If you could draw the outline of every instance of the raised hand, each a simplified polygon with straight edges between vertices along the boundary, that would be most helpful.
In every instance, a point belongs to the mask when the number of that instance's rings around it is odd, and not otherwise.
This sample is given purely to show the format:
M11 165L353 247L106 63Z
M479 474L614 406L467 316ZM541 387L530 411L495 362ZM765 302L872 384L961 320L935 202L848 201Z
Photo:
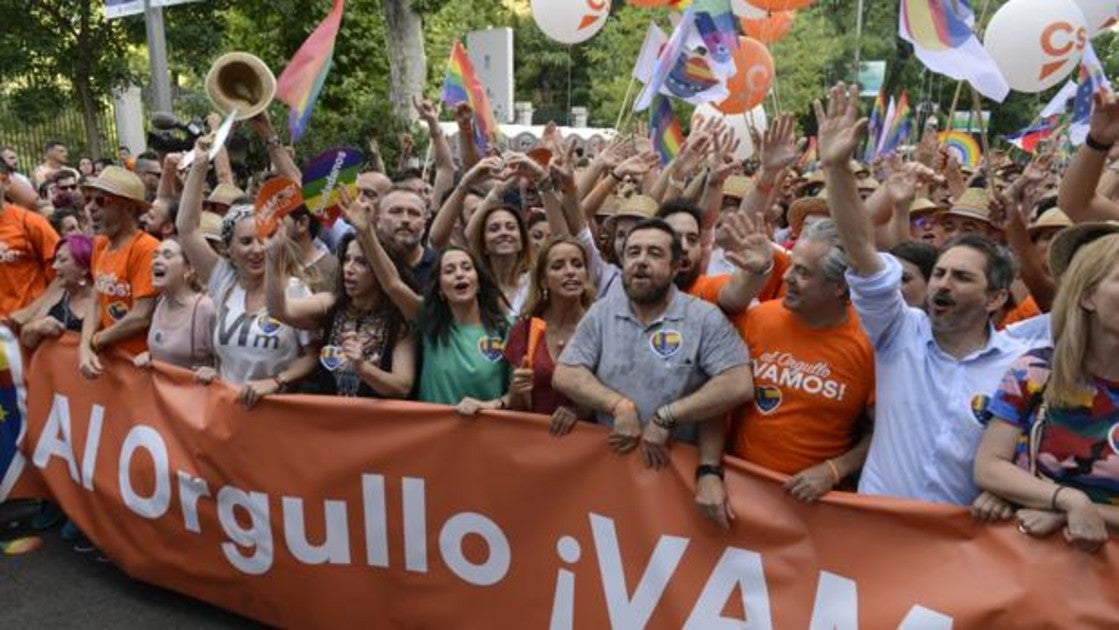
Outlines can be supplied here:
M773 251L764 222L760 217L756 219L744 211L736 211L723 218L721 243L725 250L725 259L736 267L754 275L761 275L771 268L773 263Z
M897 170L893 171L884 183L886 193L893 204L907 203L912 201L916 195L917 189L921 186L938 179L937 173L920 162L909 162L904 164Z
M625 160L616 167L614 173L623 178L627 176L642 176L650 170L658 163L659 159L655 151L650 150L631 156Z
M573 137L567 141L566 146L561 146L559 152L554 152L553 157L548 166L548 171L557 189L569 191L574 189L576 185L574 172L575 154L577 139Z
M338 187L339 193L339 205L345 219L356 231L361 232L368 230L370 226L369 219L369 212L370 208L365 202L353 199L349 192L345 186Z
M1115 144L1119 137L1119 100L1116 95L1101 88L1093 97L1093 106L1089 121L1089 136L1094 140L1106 145Z
M438 114L435 108L431 102L419 95L415 95L412 102L414 108L421 119L430 126L438 124Z
M858 86L848 87L841 82L830 90L826 109L819 101L814 102L814 107L818 124L817 141L818 156L821 164L826 168L846 168L866 130L867 119L858 117Z
M780 115L757 140L756 149L760 159L762 169L773 172L779 171L794 165L799 158L803 147L803 139L798 147L794 130L794 122L792 116L786 115Z

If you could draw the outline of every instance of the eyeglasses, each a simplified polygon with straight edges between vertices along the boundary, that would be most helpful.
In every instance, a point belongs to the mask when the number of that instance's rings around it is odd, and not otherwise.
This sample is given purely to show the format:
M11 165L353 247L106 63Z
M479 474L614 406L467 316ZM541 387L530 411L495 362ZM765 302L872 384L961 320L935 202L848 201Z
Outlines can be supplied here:
M917 230L928 230L934 228L938 223L936 215L924 215L911 218L911 226Z

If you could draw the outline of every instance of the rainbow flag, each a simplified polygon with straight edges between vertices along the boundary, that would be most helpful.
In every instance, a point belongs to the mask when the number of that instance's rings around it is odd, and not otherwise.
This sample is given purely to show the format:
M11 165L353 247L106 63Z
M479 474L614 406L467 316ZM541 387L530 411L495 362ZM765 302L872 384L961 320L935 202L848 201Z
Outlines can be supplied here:
M25 422L26 414L26 385L24 377L21 349L16 337L9 328L0 323L0 503L2 503L19 477L25 465L25 458L19 451L19 445L22 441L26 430Z
M877 151L885 115L885 90L880 90L872 108L867 127L867 144L864 153L864 163L869 164L877 155Z
M483 153L488 150L491 139L496 138L499 131L498 125L484 88L476 75L472 62L460 41L455 41L448 62L443 85L442 102L449 107L453 107L465 101L474 112L475 143Z
M966 80L983 95L1001 103L1009 93L1009 86L1002 73L973 31L974 14L967 0L900 0L898 35L913 45L915 55L929 70L959 80Z
M331 67L336 37L340 28L344 7L344 0L335 0L329 14L315 29L291 59L277 81L276 97L291 107L289 118L289 132L293 143L298 141L307 129L313 109Z
M955 130L939 133L939 142L943 145L954 155L961 165L974 170L978 167L982 153L980 145L972 135L964 131Z
M816 136L812 136L808 138L807 148L800 160L798 165L802 173L809 173L818 170L818 163L817 140Z
M651 140L660 158L660 164L665 165L679 154L685 140L682 128L671 106L670 99L658 93L654 98L651 109L650 128Z
M878 155L888 155L894 153L901 144L908 138L912 122L912 111L909 105L908 93L904 89L898 100L894 114L887 127L883 129L883 136L878 148Z
M738 48L738 21L731 8L730 0L694 0L694 10L695 28L703 42L709 56L717 65L730 66L730 73L734 73L734 53Z
M1033 154L1039 142L1048 138L1053 134L1059 125L1059 116L1053 115L1010 135L1004 136L1005 140L1022 151Z

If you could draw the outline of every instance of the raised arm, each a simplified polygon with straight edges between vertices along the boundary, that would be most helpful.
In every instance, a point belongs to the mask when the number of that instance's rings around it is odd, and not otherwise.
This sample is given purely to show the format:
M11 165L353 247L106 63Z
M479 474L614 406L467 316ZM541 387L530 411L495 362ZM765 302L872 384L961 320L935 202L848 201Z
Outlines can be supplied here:
M463 102L456 106L455 116L459 130L458 139L460 158L460 167L464 170L471 169L480 157L478 153L474 138L474 130L473 111L467 103Z
M429 241L432 247L439 249L445 248L450 242L455 226L461 219L464 201L471 188L485 180L493 172L501 167L501 158L489 157L478 162L465 173L457 186L442 205L436 214L429 231Z
M290 279L285 270L285 249L288 245L286 222L281 222L275 233L268 238L265 245L266 257L265 290L266 306L269 316L291 327L306 330L319 330L327 314L334 303L335 297L329 293L318 293L305 298L288 298L287 289Z
M179 189L178 170L182 159L183 153L168 153L164 158L161 175L156 194L157 198L166 199L172 199L179 196Z
M760 161L760 169L755 179L755 184L741 201L740 208L753 216L765 216L781 189L789 170L796 162L802 150L802 143L796 142L794 121L790 115L780 115L764 133L753 138Z
M442 131L435 108L430 102L417 95L413 99L413 104L417 112L428 128L435 168L435 174L432 197L434 203L443 198L444 193L454 185L455 167L450 147L446 137Z
M867 119L858 117L858 89L856 85L849 89L841 83L831 89L826 110L818 100L814 105L818 126L818 152L820 161L825 171L829 209L834 219L851 268L858 276L871 276L884 267L875 249L873 227L859 197L855 177L848 167L860 139L865 131Z
M269 157L278 174L297 182L302 182L302 173L280 140L273 127L266 109L247 121L250 126L265 143Z
M200 230L200 226L203 198L203 191L208 163L206 157L212 138L205 136L197 141L195 147L195 158L190 166L181 197L179 213L176 218L176 228L179 240L184 253L204 285L207 283L220 258L205 240Z
M1097 193L1097 187L1108 156L1109 150L1119 138L1119 100L1114 94L1102 92L1095 93L1092 112L1090 117L1088 138L1075 154L1061 181L1059 192L1058 205L1075 222L1115 220L1119 218L1119 204Z
M727 261L736 267L730 281L721 288L718 295L718 303L724 313L733 314L747 308L754 298L763 290L774 267L773 256L773 247L767 236L765 224L760 218L754 219L744 212L738 211L725 217L723 225L724 237L722 241Z
M368 218L368 209L350 198L343 187L340 191L342 209L346 219L354 229L360 245L368 260L381 287L408 321L414 321L418 318L423 299L403 281L398 270L374 232Z

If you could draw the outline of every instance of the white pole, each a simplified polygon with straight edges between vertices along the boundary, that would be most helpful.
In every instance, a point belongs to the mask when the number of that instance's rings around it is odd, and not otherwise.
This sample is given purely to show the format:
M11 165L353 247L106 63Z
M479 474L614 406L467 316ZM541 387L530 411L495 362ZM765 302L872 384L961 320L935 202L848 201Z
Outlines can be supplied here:
M163 16L163 10L161 6L152 6L151 0L144 0L144 7L151 80L153 111L172 112L172 103Z

